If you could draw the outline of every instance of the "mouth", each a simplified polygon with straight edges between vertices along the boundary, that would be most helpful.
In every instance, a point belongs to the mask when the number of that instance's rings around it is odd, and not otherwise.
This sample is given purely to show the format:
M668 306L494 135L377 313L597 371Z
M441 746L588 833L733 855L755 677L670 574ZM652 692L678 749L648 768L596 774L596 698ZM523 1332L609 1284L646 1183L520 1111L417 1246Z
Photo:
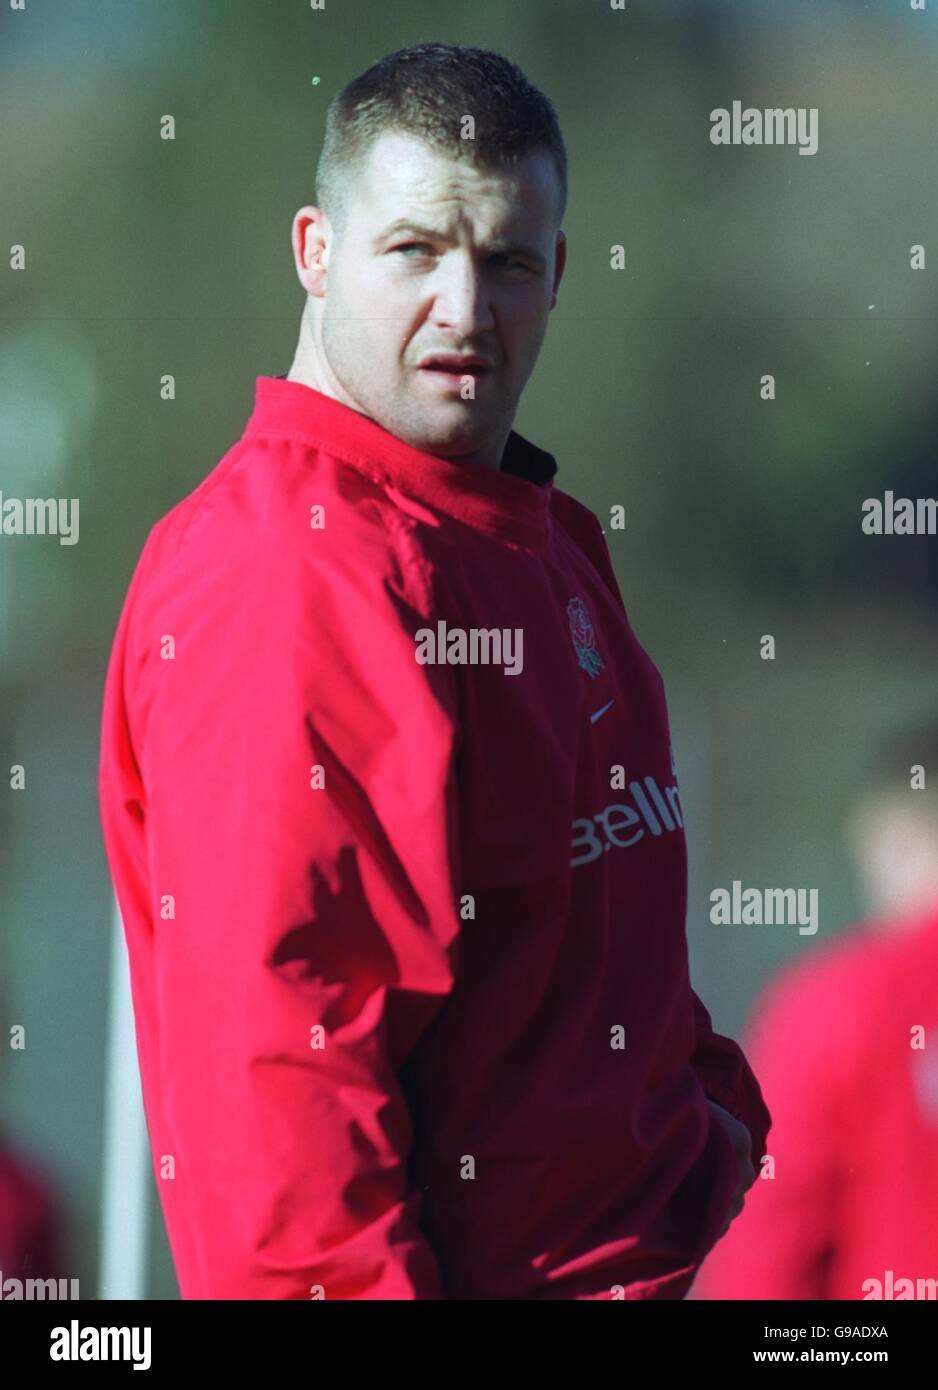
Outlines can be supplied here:
M474 355L459 356L458 354L428 354L418 365L418 370L425 376L452 385L457 385L462 378L469 377L478 380L490 374L493 369L493 363L488 359Z

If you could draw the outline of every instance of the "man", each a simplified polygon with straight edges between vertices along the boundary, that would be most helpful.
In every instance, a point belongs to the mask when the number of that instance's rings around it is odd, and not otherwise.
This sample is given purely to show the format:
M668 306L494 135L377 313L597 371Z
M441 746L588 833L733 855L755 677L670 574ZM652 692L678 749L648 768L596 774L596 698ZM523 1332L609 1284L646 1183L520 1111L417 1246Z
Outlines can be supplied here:
M712 1299L857 1300L938 1298L938 1002L938 726L934 723L891 740L874 760L863 794L849 818L848 833L871 913L861 924L790 963L769 983L754 1013L750 1053L771 1093L773 1117L772 1170L751 1195L744 1215L705 1264L693 1294Z
M701 1259L741 1206L770 1126L759 1088L737 1045L715 1033L687 978L684 827L660 677L631 632L596 516L554 487L555 459L511 430L563 274L566 156L554 109L513 64L491 52L433 43L390 55L352 82L330 107L314 206L296 214L292 246L307 305L289 378L260 377L246 434L210 475L150 533L121 617L107 683L101 773L103 827L129 945L138 1042L154 1167L184 1298L479 1299L683 1298Z

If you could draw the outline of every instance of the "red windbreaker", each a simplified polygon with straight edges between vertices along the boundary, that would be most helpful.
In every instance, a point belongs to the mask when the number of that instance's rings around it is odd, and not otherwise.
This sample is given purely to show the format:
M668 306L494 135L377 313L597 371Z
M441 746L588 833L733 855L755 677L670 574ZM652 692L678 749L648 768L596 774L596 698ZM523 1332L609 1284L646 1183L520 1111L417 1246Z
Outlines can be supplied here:
M704 1265L694 1296L713 1299L856 1300L934 1299L938 1290L938 929L937 903L899 923L867 923L789 963L767 988L754 1013L750 1053L772 1105L774 1177L755 1182L744 1211Z
M150 531L120 618L107 678L99 784L104 836L128 943L139 1058L154 1168L183 1298L279 1299L682 1298L718 1231L738 1177L731 1143L706 1106L705 1091L749 1126L757 1165L771 1120L740 1048L716 1033L689 983L685 934L686 851L661 678L630 629L597 517L553 486L555 460L512 431L501 470L448 462L406 445L367 417L300 383L260 376L246 433L204 481Z

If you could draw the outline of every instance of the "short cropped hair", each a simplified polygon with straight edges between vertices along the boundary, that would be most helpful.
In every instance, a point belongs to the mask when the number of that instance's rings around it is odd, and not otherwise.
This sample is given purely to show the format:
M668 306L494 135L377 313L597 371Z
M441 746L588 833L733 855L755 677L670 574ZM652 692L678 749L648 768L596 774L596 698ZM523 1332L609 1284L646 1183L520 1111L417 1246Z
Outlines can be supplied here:
M425 43L396 51L372 64L333 99L327 111L325 135L316 174L316 201L337 228L344 224L350 183L365 162L371 144L380 134L391 130L416 135L442 153L466 160L481 170L492 171L511 166L532 153L543 150L552 157L560 182L559 224L567 204L567 155L556 112L550 100L529 82L517 65L493 51L447 43ZM461 119L468 114L475 120L475 139L461 139Z

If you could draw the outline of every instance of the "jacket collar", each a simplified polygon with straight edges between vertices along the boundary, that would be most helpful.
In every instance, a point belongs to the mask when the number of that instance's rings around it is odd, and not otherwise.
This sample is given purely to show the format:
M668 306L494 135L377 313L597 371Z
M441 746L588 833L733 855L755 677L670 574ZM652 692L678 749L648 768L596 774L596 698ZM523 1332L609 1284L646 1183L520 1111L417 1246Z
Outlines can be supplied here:
M540 550L545 547L550 527L549 511L557 465L554 457L512 430L505 445L500 471L474 464L459 464L415 448L391 434L374 420L311 387L281 377L262 376L256 377L254 408L244 436L283 435L304 442L344 462L385 487L498 538Z

